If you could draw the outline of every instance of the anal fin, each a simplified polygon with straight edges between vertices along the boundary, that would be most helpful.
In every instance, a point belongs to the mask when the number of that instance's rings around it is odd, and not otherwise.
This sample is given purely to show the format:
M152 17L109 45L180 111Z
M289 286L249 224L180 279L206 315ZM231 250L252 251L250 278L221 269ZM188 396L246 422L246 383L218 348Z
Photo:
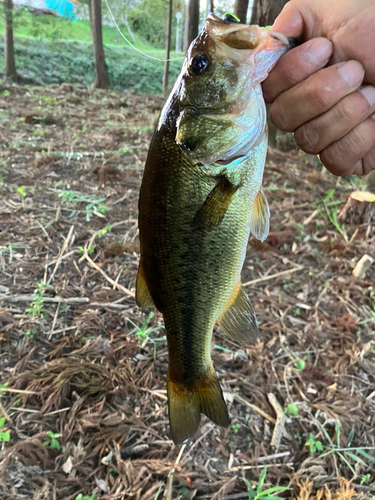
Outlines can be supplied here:
M269 224L270 214L268 204L265 196L262 190L259 191L254 201L252 213L252 217L250 229L251 233L259 240L263 242L268 235L269 231Z
M144 273L143 269L142 260L140 260L136 284L136 302L139 307L153 307L154 305L152 298L149 291L144 277Z
M222 221L235 194L240 186L233 186L225 176L222 176L218 183L209 194L201 207L195 215L194 222L206 229L212 229L218 226Z
M217 321L221 328L232 338L242 343L249 343L255 340L258 334L258 327L255 314L249 299L242 285L240 279L229 300L224 312Z

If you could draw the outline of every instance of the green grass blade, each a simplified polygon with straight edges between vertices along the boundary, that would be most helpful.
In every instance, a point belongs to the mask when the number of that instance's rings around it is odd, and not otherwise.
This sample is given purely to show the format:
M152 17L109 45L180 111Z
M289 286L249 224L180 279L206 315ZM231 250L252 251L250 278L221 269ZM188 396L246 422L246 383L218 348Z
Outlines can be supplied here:
M265 479L267 472L267 466L266 468L265 466L260 475L259 481L257 486L257 490L256 491L258 496L261 493L262 489Z

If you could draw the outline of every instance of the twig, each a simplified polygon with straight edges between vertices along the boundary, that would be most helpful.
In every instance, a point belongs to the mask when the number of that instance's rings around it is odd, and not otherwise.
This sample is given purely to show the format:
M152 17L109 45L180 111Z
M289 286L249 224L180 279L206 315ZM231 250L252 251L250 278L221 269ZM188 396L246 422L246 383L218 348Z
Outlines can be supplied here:
M53 320L52 326L49 335L49 340L50 340L53 334L54 329L57 319L59 311L60 305L59 303L56 308L55 314Z
M59 303L72 304L89 303L90 299L87 297L78 297L64 298L59 296L53 297L49 297L43 296L43 301L46 302ZM0 300L12 302L29 302L35 299L34 295L10 295L0 294Z
M233 394L234 398L238 400L240 402L244 404L252 409L271 422L271 423L276 424L276 420L265 412L256 406L250 403L243 398L237 394Z
M24 390L20 390L6 387L2 387L1 390L1 392L6 392L22 394L32 394L37 395L38 393L39 392Z
M304 266L298 266L298 267L273 274L268 276L264 276L264 277L249 281L243 284L243 286L248 286L257 283L272 279L286 274L290 274L298 271L304 269Z
M176 467L180 461L186 446L186 444L182 444L181 448L174 464L170 471L169 471L167 479L167 486L165 492L165 496L166 500L171 500L172 498L172 494L173 476Z
M247 465L233 467L229 470L225 472L229 472L241 470L261 469L262 469L269 466L276 467L280 467L284 466L292 468L291 467L293 466L293 462L289 462L287 463L283 463L273 464L275 463L270 464L258 465L247 466Z
M276 413L277 419L276 417L276 422L271 442L271 446L273 446L277 449L279 448L281 439L284 434L285 426L286 416L281 406L273 393L269 393L268 398Z
M11 424L13 423L11 418L7 413L5 409L1 403L0 401L0 411L8 422L9 421L10 425Z
M74 229L74 225L73 224L70 228L69 232L64 242L57 261L50 277L48 280L47 284L50 284L61 262L62 257L65 252L65 251L68 246Z
M129 290L121 285L117 283L104 272L89 256L85 251L84 256L90 265L101 273L105 279L115 287L117 288L127 295L135 299L135 297L134 293Z

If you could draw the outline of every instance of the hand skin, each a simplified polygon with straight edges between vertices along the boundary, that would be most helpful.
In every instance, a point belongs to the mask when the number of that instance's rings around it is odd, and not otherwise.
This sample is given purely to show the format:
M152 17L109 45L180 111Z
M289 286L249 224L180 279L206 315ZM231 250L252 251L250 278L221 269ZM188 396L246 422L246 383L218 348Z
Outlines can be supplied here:
M290 0L274 23L272 30L297 38L302 44L282 57L263 85L265 101L272 104L270 110L272 120L280 130L294 132L297 144L307 153L319 155L322 162L333 174L343 176L352 174L365 175L375 168L375 0Z

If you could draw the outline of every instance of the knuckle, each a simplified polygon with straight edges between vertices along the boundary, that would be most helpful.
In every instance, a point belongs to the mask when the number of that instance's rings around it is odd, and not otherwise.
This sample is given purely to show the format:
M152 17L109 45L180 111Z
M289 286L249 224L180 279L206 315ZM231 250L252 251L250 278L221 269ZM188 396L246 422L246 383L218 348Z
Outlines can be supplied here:
M320 152L322 148L319 147L320 139L319 135L312 126L304 125L298 128L295 132L295 140L297 144L301 149L307 153L312 154L316 154Z

